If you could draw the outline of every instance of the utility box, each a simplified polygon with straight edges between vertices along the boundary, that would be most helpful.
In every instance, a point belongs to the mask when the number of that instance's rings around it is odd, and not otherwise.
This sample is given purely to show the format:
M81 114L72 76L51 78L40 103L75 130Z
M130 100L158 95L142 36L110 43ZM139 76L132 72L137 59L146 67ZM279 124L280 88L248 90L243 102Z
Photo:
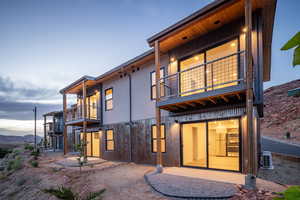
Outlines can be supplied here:
M262 167L260 168L265 169L274 169L274 167L272 163L272 155L270 151L263 151L262 154L261 165Z

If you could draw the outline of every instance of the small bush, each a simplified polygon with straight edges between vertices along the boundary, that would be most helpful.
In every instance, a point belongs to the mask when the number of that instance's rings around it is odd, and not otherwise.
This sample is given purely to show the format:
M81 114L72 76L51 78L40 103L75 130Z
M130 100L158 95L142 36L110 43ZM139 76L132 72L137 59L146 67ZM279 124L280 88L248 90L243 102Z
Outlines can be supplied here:
M19 186L21 186L25 184L26 182L26 178L22 177L21 176L18 180L17 178L16 184Z
M32 150L31 155L37 157L40 155L40 152L37 148L37 151L33 151Z
M31 160L30 162L31 166L37 168L39 165L39 163L35 160Z
M34 147L33 146L29 144L25 144L25 145L24 149L27 150L33 151L34 149Z
M91 192L86 196L88 197L83 198L79 196L79 194L72 191L71 188L67 188L63 186L61 186L56 189L54 188L46 189L42 190L43 192L54 195L56 197L59 199L70 200L91 200L102 199L101 195L105 192L105 189L103 189L97 192Z
M19 157L19 159L15 159L11 160L8 161L7 170L8 171L15 171L21 169L23 165L22 166L22 161Z
M8 154L12 152L12 150L10 149L4 148L0 148L0 159L3 158Z

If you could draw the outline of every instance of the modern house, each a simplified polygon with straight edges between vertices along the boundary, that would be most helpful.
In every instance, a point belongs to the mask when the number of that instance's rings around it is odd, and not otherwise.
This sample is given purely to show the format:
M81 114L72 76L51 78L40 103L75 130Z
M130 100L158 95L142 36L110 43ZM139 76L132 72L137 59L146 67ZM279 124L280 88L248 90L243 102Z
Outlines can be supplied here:
M276 5L276 0L217 0L151 37L147 41L152 49L128 61L97 77L84 76L62 89L64 113L65 118L64 136L67 137L67 126L77 126L76 134L88 142L86 152L87 156L96 156L107 160L130 161L137 163L155 164L165 166L179 166L236 171L247 174L255 174L258 167L260 151L260 124L259 120L263 115L263 82L270 81L272 32ZM76 115L72 118L67 118L67 94L77 94ZM69 149L64 148L66 154Z
M43 115L44 119L44 147L47 148L51 148L55 150L62 150L63 148L63 129L64 125L63 116L63 112L61 111L52 111L54 112L50 112Z

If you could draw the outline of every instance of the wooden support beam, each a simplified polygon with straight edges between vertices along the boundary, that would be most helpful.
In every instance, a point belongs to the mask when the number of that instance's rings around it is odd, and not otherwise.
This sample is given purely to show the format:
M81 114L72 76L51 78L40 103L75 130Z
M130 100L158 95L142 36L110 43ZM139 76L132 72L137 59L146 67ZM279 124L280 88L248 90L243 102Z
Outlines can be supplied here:
M199 101L201 100L197 101L195 101L203 106L205 106L207 104L203 101Z
M239 100L241 100L241 97L239 93L234 94L236 95Z
M67 119L67 97L65 93L63 95L63 111L64 127L63 134L64 150L64 155L66 155L68 151L68 147L67 134L67 127L66 123Z
M157 166L157 170L158 172L162 172L162 161L161 142L161 131L160 127L161 123L161 114L160 109L157 105L156 108L156 124L157 142L157 153L156 157L157 161L156 160ZM160 99L160 49L159 42L157 41L155 41L155 63L156 71L155 75L156 79L156 103L158 103Z
M212 103L217 104L217 102L212 98L210 97L208 98Z
M192 107L197 107L199 105L197 103L193 102L186 102L186 104L190 105Z
M226 96L222 95L221 96L221 97L224 101L228 103L229 101L229 100Z
M181 104L176 104L176 106L182 109L187 109L188 107L188 106Z
M82 116L84 120L83 121L83 135L85 147L84 150L84 158L87 159L87 136L86 131L87 127L87 123L86 118L87 114L86 95L86 83L84 80L82 83L82 91L83 95L82 93L83 99L82 98L83 103L82 104L83 108L82 106L83 112L83 116Z
M246 71L246 86L247 90L246 93L246 103L247 125L247 147L246 157L247 155L246 160L248 160L247 167L248 165L247 173L249 177L257 175L256 174L256 165L255 144L254 139L255 141L253 130L253 74L252 51L252 9L251 0L245 0L245 16L246 36L245 43L246 41L245 47L246 51L245 55ZM250 182L251 187L255 187L255 183Z

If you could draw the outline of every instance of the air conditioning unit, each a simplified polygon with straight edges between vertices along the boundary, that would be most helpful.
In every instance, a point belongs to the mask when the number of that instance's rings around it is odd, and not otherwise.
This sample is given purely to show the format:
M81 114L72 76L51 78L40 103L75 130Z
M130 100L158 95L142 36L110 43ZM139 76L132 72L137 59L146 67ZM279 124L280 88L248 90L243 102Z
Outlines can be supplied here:
M261 164L261 168L264 169L274 169L274 167L272 163L272 155L270 151L263 151L262 153Z

